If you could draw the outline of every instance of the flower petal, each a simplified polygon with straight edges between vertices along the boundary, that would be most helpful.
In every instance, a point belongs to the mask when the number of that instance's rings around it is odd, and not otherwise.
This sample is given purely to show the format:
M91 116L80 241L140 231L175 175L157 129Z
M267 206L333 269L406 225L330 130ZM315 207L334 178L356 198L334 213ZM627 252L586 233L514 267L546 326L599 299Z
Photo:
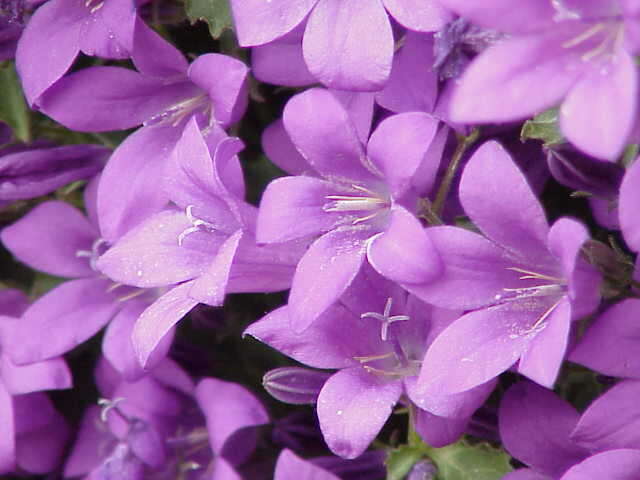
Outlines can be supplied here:
M166 161L182 133L182 128L156 125L142 128L130 135L114 152L103 172L98 189L98 210L100 222L100 229L104 238L113 242L150 215L160 210L168 201L167 192L157 186L162 184L162 177Z
M293 328L300 332L309 327L328 307L332 305L349 286L359 271L366 255L365 238L362 232L345 229L331 231L314 242L298 264L293 280L289 298L290 315Z
M370 374L360 367L355 367L341 370L332 376L325 384L320 393L317 405L319 422L325 440L332 452L344 458L353 459L363 453L375 438L391 413L402 392L402 383L398 381L391 381Z
M397 206L391 209L391 217L387 230L371 238L367 245L367 256L371 264L379 273L396 282L415 284L428 282L439 276L443 267L439 257L418 219L402 207ZM415 259L420 259L419 263Z
M530 382L520 382L509 389L504 396L500 406L499 415L500 435L507 450L511 455L535 470L555 478L563 473L569 467L585 458L589 452L572 441L569 436L579 419L579 414L571 405L550 391Z
M403 195L411 184L413 176L422 163L428 149L436 133L439 121L428 114L419 112L411 112L399 114L389 117L381 122L371 136L367 148L367 154L372 163L379 169L390 188L393 197L397 199ZM401 163L397 160L401 158Z
M588 367L602 374L625 378L640 378L640 359L637 353L640 346L640 326L636 320L636 314L640 308L640 300L634 299L626 299L609 308L605 313L599 316L589 327L586 332L570 355L570 360Z
M530 333L530 329L541 313L540 308L522 309L516 301L468 313L456 321L437 337L426 353L418 381L420 390L439 395L453 394L467 390L490 380L509 368L522 356L535 336L535 332Z
M474 223L486 235L500 245L511 251L517 256L531 257L535 255L548 257L546 242L549 229L545 214L536 196L531 189L525 177L502 146L493 140L483 144L473 155L463 172L460 187L460 200L466 212Z
M555 105L574 84L586 67L577 50L561 48L561 44L575 36L573 32L562 29L548 34L519 36L508 38L482 52L467 68L460 79L451 101L450 114L451 120L458 123L504 122L522 119ZM486 10L492 18L497 17L496 12L492 10ZM539 85L545 85L545 89L540 89ZM480 9L487 9L484 5Z
M72 0L54 0L42 5L30 19L27 27L22 34L16 53L16 66L21 78L23 90L30 106L36 104L40 96L52 85L63 76L73 63L79 51L79 38L81 25L86 13L86 8L81 4ZM43 41L47 42L47 48L43 48Z
M331 473L319 467L308 461L306 461L297 456L290 449L284 449L278 457L274 474L274 480L341 480Z
M0 474L10 473L15 468L15 456L16 454L14 422L14 415L12 397L0 381L0 415L3 425L3 432L0 436Z
M267 2L260 0L231 0L230 5L234 20L235 29L240 45L244 47L265 44L281 36L290 31L304 19L318 0L274 0Z
M560 125L562 133L579 149L598 158L615 161L627 143L637 117L638 75L634 59L627 52L621 51L609 63L598 68L594 65L593 70L588 73L571 89L560 110Z
M372 91L381 89L388 78L391 68L394 44L390 22L380 0L373 0L363 3L358 0L319 0L309 18L303 40L303 54L310 72L326 85L339 90Z
M438 0L383 0L384 5L391 15L402 25L408 29L423 32L435 32L441 30L447 23L453 19L453 15L440 5Z
M132 337L135 352L141 365L145 368L152 368L155 362L161 360L154 353L174 326L178 322L194 307L198 304L197 300L192 299L188 294L194 282L186 282L170 290L158 299L141 314L134 327Z
M572 440L590 451L601 451L619 448L629 448L640 449L640 410L635 400L640 393L640 381L629 380L619 383L595 400L582 415L571 435Z
M41 297L27 309L20 322L13 331L13 341L5 347L13 361L19 364L32 363L61 355L87 340L101 329L115 314L121 305L117 302L117 292L110 291L111 281L99 278L88 278L69 281L62 284ZM43 336L42 332L56 331L60 334Z
M330 177L336 177L340 179L363 180L375 178L363 165L364 151L353 122L344 106L329 91L315 88L295 96L287 104L283 113L284 126L296 147L309 164L321 174Z
M95 275L88 258L79 256L78 252L91 252L93 243L98 236L98 232L78 210L66 203L58 201L49 201L39 205L18 221L2 230L0 237L5 245L17 259L36 269L55 275L65 277L87 277ZM55 222L50 221L55 218Z
M261 243L276 243L319 234L329 231L338 224L340 217L338 213L326 212L323 208L329 201L326 197L336 194L336 186L327 181L312 177L298 176L279 178L271 182L262 195L256 231L256 238Z
M607 478L607 480L635 480L640 474L640 450L619 449L601 453L590 457L581 463L573 467L562 476L560 480L590 480L600 478Z

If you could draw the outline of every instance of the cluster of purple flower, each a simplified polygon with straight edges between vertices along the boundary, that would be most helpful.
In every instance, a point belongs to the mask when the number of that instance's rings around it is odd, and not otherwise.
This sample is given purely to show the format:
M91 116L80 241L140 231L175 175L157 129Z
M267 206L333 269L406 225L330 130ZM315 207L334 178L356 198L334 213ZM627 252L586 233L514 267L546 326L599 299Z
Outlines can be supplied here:
M17 71L26 114L83 138L108 139L106 132L132 129L121 142L92 145L30 138L3 114L3 103L18 109L22 98L0 103L0 184L1 244L22 265L56 278L55 286L29 298L8 278L0 297L0 474L56 474L98 480L182 479L373 480L381 478L516 480L632 480L640 478L640 361L635 354L640 346L640 276L632 258L640 249L640 181L637 55L640 51L640 0L521 0L515 9L511 0L228 0L237 44L189 61L171 41L158 11L177 7L161 0L52 0L28 2L0 0L0 59ZM190 366L191 342L178 322L209 307L222 307L228 294L288 291L288 303L252 320L243 333L298 362L262 373L265 390L282 403L315 405L318 426L300 410L275 420L240 378L217 379ZM262 130L261 150L283 175L271 175L257 207L246 199L259 182L248 173L243 128L253 105L263 102L269 83L288 93L282 114ZM98 351L92 385L75 384L93 403L80 414L64 415L46 391L72 388L73 351ZM452 445L497 459L482 477L447 475L447 468L464 469L444 450ZM381 431L392 416L406 419L407 444ZM249 340L237 337L233 362L242 362ZM267 447L262 439L267 424L273 433ZM212 2L222 17L226 2ZM72 201L59 192L80 192Z

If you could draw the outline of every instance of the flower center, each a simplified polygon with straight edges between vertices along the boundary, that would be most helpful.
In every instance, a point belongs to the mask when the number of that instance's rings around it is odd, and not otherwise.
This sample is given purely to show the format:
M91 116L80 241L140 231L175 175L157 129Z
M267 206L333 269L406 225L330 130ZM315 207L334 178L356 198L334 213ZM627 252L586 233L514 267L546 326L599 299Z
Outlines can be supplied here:
M98 272L96 264L98 258L109 248L109 244L104 238L98 238L92 243L91 250L80 250L76 251L76 257L81 258L88 258L90 267L93 271Z
M563 43L562 47L566 49L570 48L579 47L584 48L584 52L580 57L582 61L589 62L598 59L606 61L610 61L621 47L624 37L624 23L619 21L604 21L593 24L571 39Z
M211 105L206 94L200 94L177 103L170 106L160 113L153 116L143 123L146 126L159 124L166 125L170 125L175 127L181 123L186 118L190 116L199 110L206 114L211 114Z
M213 233L215 231L215 227L210 223L198 218L193 215L193 211L194 205L190 205L186 207L186 211L185 213L188 219L192 226L187 228L179 234L177 241L179 246L183 246L182 245L186 237L192 233L202 231Z
M364 369L370 373L383 376L400 378L417 374L421 365L421 361L410 359L400 339L394 332L390 332L389 328L393 323L403 321L410 321L410 317L406 315L390 315L392 306L393 299L388 297L383 313L373 312L367 312L360 315L362 319L369 318L373 318L380 321L380 338L391 346L392 351L383 354L355 357L355 360L362 364Z
M359 214L362 212L372 212L362 216L357 216L352 222L353 225L364 222L373 218L389 207L390 203L388 199L378 193L360 185L352 184L351 188L354 194L350 195L329 195L325 197L328 201L322 208L326 212L349 212Z

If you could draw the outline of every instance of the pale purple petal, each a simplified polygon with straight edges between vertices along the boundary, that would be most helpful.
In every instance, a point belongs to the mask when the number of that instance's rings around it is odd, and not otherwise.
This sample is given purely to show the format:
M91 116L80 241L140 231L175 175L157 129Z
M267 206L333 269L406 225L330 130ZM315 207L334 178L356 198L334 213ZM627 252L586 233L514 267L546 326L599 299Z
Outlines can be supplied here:
M86 14L86 8L80 3L69 0L52 0L41 6L29 21L28 26L23 33L16 52L16 66L21 78L23 89L28 102L32 107L37 102L42 93L62 77L71 66L79 51L79 39L81 23ZM47 41L47 48L43 48L43 41Z
M354 364L353 356L371 354L371 352L365 352L367 344L374 345L375 340L379 341L378 331L360 319L341 305L337 304L330 307L312 324L302 333L297 333L290 328L291 320L289 316L289 307L285 306L275 310L248 327L244 333L250 335L277 350L304 364L317 368L345 368ZM349 328L344 327L349 324Z
M296 456L291 450L285 449L280 453L277 461L274 474L274 480L341 480L331 473L317 466L310 462L304 460Z
M292 98L287 104L283 113L283 120L286 131L301 154L319 173L326 176L358 180L374 178L361 162L364 157L364 149L358 135L357 130L345 107L328 90L316 89L311 89Z
M640 205L640 162L636 160L627 170L620 187L619 204L619 216L621 229L625 240L631 249L636 252L640 251L640 222L637 221L637 206Z
M636 316L640 309L640 300L634 299L625 299L611 307L593 322L570 355L571 361L581 364L598 372L607 375L626 378L640 378L640 357L637 352L640 347L640 326Z
M220 246L213 261L195 281L189 292L190 297L200 302L213 306L219 306L223 303L226 293L232 266L243 234L243 230L238 230L224 241Z
M209 96L214 119L224 125L235 123L243 115L247 105L247 79L248 69L244 63L228 55L216 54L211 53L199 56L189 67L188 72L189 79L205 91Z
M460 182L460 200L467 214L476 226L486 235L497 243L514 253L516 257L537 255L548 256L546 240L549 229L544 211L524 176L503 147L494 140L485 143L475 152L465 168Z
M640 410L636 400L640 394L640 381L628 380L616 385L594 401L582 415L571 435L573 441L592 451L601 451L619 448L631 448L640 449Z
M269 2L262 0L231 0L230 4L234 20L235 29L241 46L253 46L267 43L289 32L303 20L318 0L273 0Z
M500 406L499 417L500 435L505 447L510 454L522 462L540 472L555 478L560 475L569 467L587 456L588 450L575 444L569 436L578 421L579 414L572 406L551 391L529 382L520 382L509 389L504 396Z
M266 83L290 87L297 87L310 85L317 82L314 76L310 73L304 60L301 42L295 43L291 43L283 41L277 41L264 45L255 47L251 49L252 72L256 79Z
M272 243L283 242L307 236L320 234L330 230L338 225L340 218L339 213L325 211L323 207L330 202L327 197L338 193L335 184L314 177L296 176L278 178L270 183L262 195L256 231L256 238L261 243Z
M367 155L374 166L379 169L391 191L392 196L399 198L404 194L411 184L413 176L422 163L428 149L436 133L439 121L426 113L412 112L395 115L382 121L372 134L367 147ZM401 158L401 163L397 160Z
M169 201L164 189L158 187L161 183L165 163L182 132L181 128L157 125L142 128L132 134L119 146L111 157L103 173L98 190L98 210L100 222L100 229L104 238L112 242L116 240L148 216L160 210Z
M436 339L428 350L423 363L418 382L422 390L428 393L443 395L465 391L490 380L512 366L528 348L536 332L529 333L529 329L544 310L540 311L538 305L524 311L517 302L500 305L469 313L457 320L440 335Z
M262 425L269 423L269 416L259 400L250 392L238 384L211 378L206 378L197 385L195 394L198 402L206 417L209 434L209 442L214 453L221 454L225 445L232 435L242 429Z
M392 208L389 224L385 231L371 238L367 246L367 256L372 266L381 274L397 282L410 284L428 282L438 276L443 268L439 257L418 219L402 207L397 206Z
M103 355L109 362L122 376L127 381L134 381L141 377L144 373L135 353L131 337L134 324L143 312L148 306L148 302L132 300L126 303L123 307L113 319L107 328L103 339L102 348ZM169 341L163 351L167 351L171 342ZM166 339L171 340L170 335Z
M492 122L503 122L521 119L555 105L573 85L585 68L585 64L580 58L580 53L574 49L564 49L560 45L574 36L574 32L561 30L543 35L518 36L504 40L481 53L468 67L460 79L451 101L450 113L451 121L465 123ZM482 6L492 17L497 17L495 12ZM545 85L545 89L540 89L539 85Z
M101 329L115 314L121 305L117 302L117 291L109 290L112 284L109 280L98 278L89 278L69 281L48 292L29 307L24 314L20 323L13 331L13 340L6 348L12 360L19 364L30 363L58 356L68 351L87 340ZM42 332L59 331L59 335L42 336Z
M332 95L340 102L348 113L350 118L354 125L361 143L366 144L370 134L373 119L375 102L375 94L368 92L359 92L339 90L331 90Z
M364 452L377 435L391 413L402 392L402 383L372 375L359 366L342 370L332 376L325 384L319 396L317 405L319 422L325 440L332 452L344 458L355 458Z
M138 71L147 76L164 77L170 77L182 74L185 75L188 67L188 63L180 51L149 27L140 18L136 18L135 28L133 42L132 60Z
M267 127L262 134L262 146L265 153L269 159L284 171L292 175L312 174L314 170L307 162L304 157L300 154L291 140L284 127L282 119L278 119Z
M522 355L518 367L518 372L539 384L548 388L553 388L556 379L565 356L571 324L571 303L565 298L555 306L544 322L544 327L531 342L527 351Z
M5 246L9 249L16 258L34 268L55 275L65 277L86 277L96 275L90 266L89 259L78 255L78 252L91 252L93 243L98 236L98 232L78 210L68 204L57 201L50 201L39 205L18 221L2 230L0 237Z
M379 105L396 113L415 111L420 111L430 113L434 111L438 89L438 74L432 67L434 62L433 51L433 38L429 35L423 35L407 32L403 47L395 54L389 79L384 89L376 94L376 99Z
M135 352L142 366L146 368L153 368L152 361L159 359L152 354L160 347L166 335L170 334L171 329L199 302L187 296L194 282L186 282L170 290L157 300L141 314L134 327L132 338Z
M343 90L372 91L382 89L390 73L394 46L392 30L388 17L380 0L373 0L363 3L358 0L319 0L309 18L303 40L304 57L310 72L329 87Z
M86 55L106 58L123 59L128 58L133 47L133 40L136 15L136 6L133 0L111 0L107 3L102 5L95 11L85 4L86 16L81 25L78 39L81 49Z
M453 15L441 6L438 0L383 0L384 5L391 15L402 25L408 29L423 32L433 32L441 30L446 24L453 19Z
M530 469L519 469L505 475L501 480L554 480L548 476Z
M509 0L490 0L482 3L463 0L436 0L443 6L454 11L463 17L486 28L490 28L510 33L527 33L546 29L554 25L554 18L559 13L553 6L552 2L533 0L523 0L518 3L518 8L513 8L513 3Z
M628 53L620 51L610 62L590 71L571 89L560 110L560 126L563 134L579 149L598 158L615 161L626 145L636 119L638 88L637 67L633 58Z
M126 129L139 125L173 105L185 100L197 92L196 86L185 80L180 80L165 84L161 79L145 76L135 71L119 67L98 66L84 69L63 78L44 94L40 102L42 111L70 129L82 131L102 131Z
M289 298L290 315L293 328L298 331L303 331L313 323L349 286L359 271L366 255L365 242L367 232L355 231L351 229L331 231L314 242L299 263L294 276Z
M492 304L504 294L504 288L521 286L521 282L508 267L512 267L514 262L505 258L503 250L479 234L456 227L442 226L444 227L432 227L425 230L441 259L444 268L437 280L421 285L404 285L414 294L425 301L444 308L461 309L471 309Z
M21 395L37 391L72 388L72 379L71 372L62 358L54 358L20 366L16 365L5 355L0 358L0 375L4 384L6 389L13 395Z
M182 212L174 210L165 210L151 217L122 237L115 245L99 258L97 265L99 270L115 281L129 285L146 288L169 285L192 279L203 273L211 262L219 245L226 239L226 235L199 231L195 231L181 238L182 233L192 226L186 215Z
M589 480L605 478L608 480L636 480L640 474L640 450L619 449L606 452L595 455L587 459L581 463L573 467L562 476L560 480Z

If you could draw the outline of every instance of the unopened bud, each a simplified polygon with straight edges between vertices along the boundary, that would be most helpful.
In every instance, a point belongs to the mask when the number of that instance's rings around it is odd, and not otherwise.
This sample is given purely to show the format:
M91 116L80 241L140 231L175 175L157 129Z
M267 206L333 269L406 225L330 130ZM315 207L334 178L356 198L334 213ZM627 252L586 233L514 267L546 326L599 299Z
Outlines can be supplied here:
M275 398L283 402L293 404L311 404L316 403L317 398L322 387L331 374L299 367L284 367L272 370L266 373L263 378L263 387Z

